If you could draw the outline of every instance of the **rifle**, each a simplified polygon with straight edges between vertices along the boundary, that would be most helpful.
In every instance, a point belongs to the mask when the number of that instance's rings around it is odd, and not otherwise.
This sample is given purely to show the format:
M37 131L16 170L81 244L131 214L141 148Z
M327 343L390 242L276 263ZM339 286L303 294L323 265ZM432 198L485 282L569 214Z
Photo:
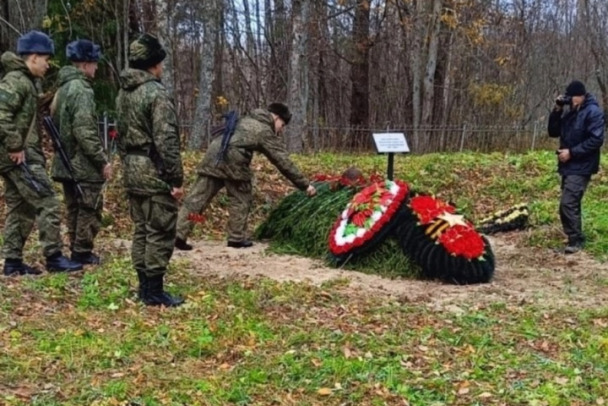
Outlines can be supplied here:
M238 120L238 116L237 111L233 110L223 115L224 120L225 118L225 123L223 127L223 133L221 143L221 147L219 152L216 158L216 166L220 163L225 161L227 156L227 151L230 140L235 131L237 124Z
M79 182L75 179L74 171L70 161L65 151L62 146L59 132L52 119L50 116L43 116L43 123L52 140L55 152L58 153L61 161L68 172L72 181L74 182L76 189L80 197L84 197L84 193L81 187Z
M30 170L30 168L23 162L19 164L19 165L24 173L24 176L26 180L32 187L37 193L41 192L42 188L41 184L37 181Z

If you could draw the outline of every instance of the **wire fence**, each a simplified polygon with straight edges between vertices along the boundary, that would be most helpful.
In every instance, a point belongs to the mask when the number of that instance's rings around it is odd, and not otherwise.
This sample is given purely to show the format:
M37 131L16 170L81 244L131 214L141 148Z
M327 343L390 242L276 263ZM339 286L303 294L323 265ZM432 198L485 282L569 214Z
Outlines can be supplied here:
M485 152L493 152L498 151L520 153L540 149L555 149L558 141L548 137L545 122L537 122L526 126L483 126L467 124L420 127L416 128L410 125L394 126L382 129L376 128L363 129L359 128L320 126L311 126L304 136L292 133L288 136L301 138L302 151L310 153L325 152L358 153L375 151L372 133L397 132L404 133L411 152L417 154L441 152L460 152L464 151ZM179 127L180 134L186 147L196 125L204 125L205 135L202 144L204 150L211 142L210 135L211 123L182 123ZM107 150L111 142L110 132L116 129L115 121L106 114L99 117L99 127L101 138ZM287 142L293 146L293 139Z

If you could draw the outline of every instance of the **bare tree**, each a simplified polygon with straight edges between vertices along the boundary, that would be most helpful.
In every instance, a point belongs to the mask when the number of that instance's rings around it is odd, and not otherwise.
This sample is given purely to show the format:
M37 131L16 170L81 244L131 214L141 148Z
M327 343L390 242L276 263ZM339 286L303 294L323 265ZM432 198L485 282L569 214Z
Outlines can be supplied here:
M173 95L175 87L174 53L175 45L172 34L174 23L172 17L173 13L172 12L174 5L172 0L155 0L155 5L157 29L155 34L158 36L159 40L167 52L162 75L162 80L169 94Z
M189 142L189 147L193 149L200 149L203 145L205 136L208 132L212 118L212 95L214 76L215 58L216 54L215 47L217 43L216 37L219 27L219 0L209 0L205 2L203 25L203 37L200 68L199 85L199 89L194 119L195 124Z
M304 145L308 144L307 130L308 100L309 96L308 57L308 22L310 14L310 2L306 0L294 0L292 4L292 43L289 70L289 94L288 103L292 111L293 117L287 132L287 144L289 151L298 152L302 151Z
M369 128L369 117L370 113L369 100L369 54L371 45L370 34L370 11L371 3L367 0L362 0L357 2L353 25L353 54L350 78L352 89L351 95L350 124L356 131L350 135L350 141L351 145L357 142L356 138L363 134L355 129L365 129Z
M22 0L18 1L10 0L0 0L0 50L15 49L17 38L22 34L32 29L40 29L44 17L48 7L48 0Z

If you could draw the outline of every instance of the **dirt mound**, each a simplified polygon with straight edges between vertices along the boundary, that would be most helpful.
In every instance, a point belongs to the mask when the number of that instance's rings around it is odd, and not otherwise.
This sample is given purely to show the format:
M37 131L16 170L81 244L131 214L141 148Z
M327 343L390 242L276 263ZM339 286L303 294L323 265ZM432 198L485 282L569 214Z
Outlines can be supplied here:
M490 239L497 259L495 278L491 284L464 286L448 285L436 282L399 279L390 279L358 272L329 268L318 260L288 255L277 255L267 252L267 244L258 243L252 248L243 250L227 248L223 242L211 241L193 241L194 250L189 252L176 251L175 257L187 260L192 273L204 276L228 277L237 275L255 277L266 277L279 281L307 282L317 285L333 283L349 294L370 294L391 295L405 302L424 303L431 307L445 308L460 311L459 305L470 305L495 303L524 304L535 304L541 307L559 307L564 306L593 307L606 305L605 289L608 284L608 265L600 263L583 253L568 256L546 249L520 248L518 242L520 235L513 233Z

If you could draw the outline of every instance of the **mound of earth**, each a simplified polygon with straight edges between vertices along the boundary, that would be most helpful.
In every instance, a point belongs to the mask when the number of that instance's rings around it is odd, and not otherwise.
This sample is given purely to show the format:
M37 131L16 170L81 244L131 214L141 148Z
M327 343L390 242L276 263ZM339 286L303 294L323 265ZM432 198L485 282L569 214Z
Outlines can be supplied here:
M194 249L188 252L176 251L174 258L185 260L192 274L204 277L265 277L280 281L304 282L319 285L333 281L340 290L347 294L361 295L365 294L390 295L404 302L412 302L455 311L461 311L459 305L486 305L491 303L532 304L542 307L574 306L587 308L605 306L607 301L605 290L608 283L608 265L598 262L583 252L568 256L546 249L519 247L520 232L490 238L496 257L496 270L493 282L486 284L463 286L446 285L439 282L402 279L387 279L379 276L327 267L319 260L289 255L278 255L267 252L267 244L257 243L250 249L236 249L226 247L224 242L214 241L193 241Z

